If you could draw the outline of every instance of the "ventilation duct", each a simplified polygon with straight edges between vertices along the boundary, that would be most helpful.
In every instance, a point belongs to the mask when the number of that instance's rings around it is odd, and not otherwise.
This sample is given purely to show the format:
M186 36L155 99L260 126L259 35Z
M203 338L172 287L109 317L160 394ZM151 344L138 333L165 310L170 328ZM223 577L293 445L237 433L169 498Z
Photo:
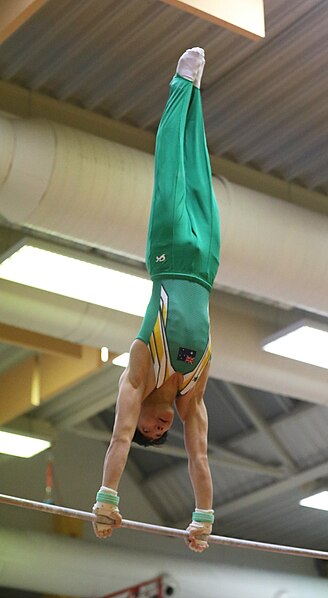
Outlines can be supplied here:
M292 315L287 312L281 312L277 320L273 312L251 302L248 311L245 307L246 302L237 297L227 298L214 292L211 301L211 323L213 350L211 369L212 377L320 404L327 404L328 370L307 365L270 354L261 350L261 343L264 338L272 334L277 328L288 324ZM92 345L98 347L107 346L114 352L123 352L128 350L140 327L141 318L52 294L0 280L0 306L1 320L10 325L31 329L37 332L79 343Z
M11 120L0 118L0 133L3 141L0 156L0 214L12 223L143 260L153 178L153 157L144 153L59 124L44 120ZM242 292L322 314L328 315L328 218L305 209L222 180L214 179L214 188L220 204L222 227L222 263L216 283L237 292Z

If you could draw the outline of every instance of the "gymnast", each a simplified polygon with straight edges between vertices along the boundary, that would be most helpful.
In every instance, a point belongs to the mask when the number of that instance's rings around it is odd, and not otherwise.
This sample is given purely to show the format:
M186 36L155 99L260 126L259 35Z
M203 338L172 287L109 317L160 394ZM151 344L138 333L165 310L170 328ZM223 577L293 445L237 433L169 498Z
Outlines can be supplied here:
M186 51L179 60L176 73L171 82L168 101L161 119L156 138L154 187L148 232L146 259L147 268L153 283L152 295L140 331L130 350L129 365L120 378L113 435L104 462L102 485L97 495L93 511L98 516L93 528L98 537L107 537L122 523L119 508L118 486L126 464L131 442L136 442L145 446L163 444L173 421L175 408L184 426L184 440L188 458L188 469L195 497L195 508L188 530L187 543L192 551L201 552L208 547L207 537L211 533L214 520L212 480L207 457L207 440L208 424L206 407L203 398L208 377L211 354L209 311L209 296L219 264L220 238L219 213L212 186L211 171L204 127L200 90L200 84L205 62L204 49L193 48Z

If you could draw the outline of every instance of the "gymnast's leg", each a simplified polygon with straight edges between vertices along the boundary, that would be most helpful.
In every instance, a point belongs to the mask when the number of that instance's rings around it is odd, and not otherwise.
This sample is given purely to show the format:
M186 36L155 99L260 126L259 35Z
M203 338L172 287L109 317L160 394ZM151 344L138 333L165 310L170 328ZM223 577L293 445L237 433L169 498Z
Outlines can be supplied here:
M186 253L186 247L192 238L190 221L186 207L185 137L188 113L194 89L194 80L204 61L203 49L195 48L184 53L179 61L176 74L171 81L169 98L163 113L157 133L155 156L155 171L154 188L148 233L146 260L148 269L152 279L165 277L168 273L174 275L181 273L181 255Z
M193 272L199 276L207 283L212 286L219 264L220 240L220 231L219 212L212 184L212 174L206 139L200 90L194 86L188 112L185 133L185 166L186 188L186 205L193 233L197 239L199 251L194 255Z

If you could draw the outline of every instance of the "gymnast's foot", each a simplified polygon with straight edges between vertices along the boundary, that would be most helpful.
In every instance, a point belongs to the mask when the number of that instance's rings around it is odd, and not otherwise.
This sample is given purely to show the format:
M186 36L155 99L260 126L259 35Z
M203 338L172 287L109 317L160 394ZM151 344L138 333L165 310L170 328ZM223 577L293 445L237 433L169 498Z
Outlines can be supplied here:
M177 68L177 72L180 76L193 82L195 86L199 88L204 67L205 63L205 54L203 49L198 47L186 50L180 58L178 62Z

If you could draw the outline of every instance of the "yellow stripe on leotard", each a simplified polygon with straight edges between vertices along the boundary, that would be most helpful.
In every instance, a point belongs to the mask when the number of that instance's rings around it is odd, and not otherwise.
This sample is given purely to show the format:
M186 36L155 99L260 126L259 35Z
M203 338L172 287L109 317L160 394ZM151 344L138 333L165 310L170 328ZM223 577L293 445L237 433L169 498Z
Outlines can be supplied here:
M163 385L168 378L174 373L170 360L169 352L165 329L167 320L167 313L168 297L163 287L162 286L161 291L160 305L158 314L154 328L149 341L150 350L153 362L156 381L156 387L158 388Z
M157 389L164 384L175 372L171 363L166 332L166 326L168 314L168 296L163 287L161 287L161 291L160 304L157 317L154 328L149 341L149 347L153 363L156 382ZM199 378L210 360L211 354L211 343L209 338L208 343L201 359L195 369L190 373L183 375L183 381L179 389L179 394L185 394L193 388Z

